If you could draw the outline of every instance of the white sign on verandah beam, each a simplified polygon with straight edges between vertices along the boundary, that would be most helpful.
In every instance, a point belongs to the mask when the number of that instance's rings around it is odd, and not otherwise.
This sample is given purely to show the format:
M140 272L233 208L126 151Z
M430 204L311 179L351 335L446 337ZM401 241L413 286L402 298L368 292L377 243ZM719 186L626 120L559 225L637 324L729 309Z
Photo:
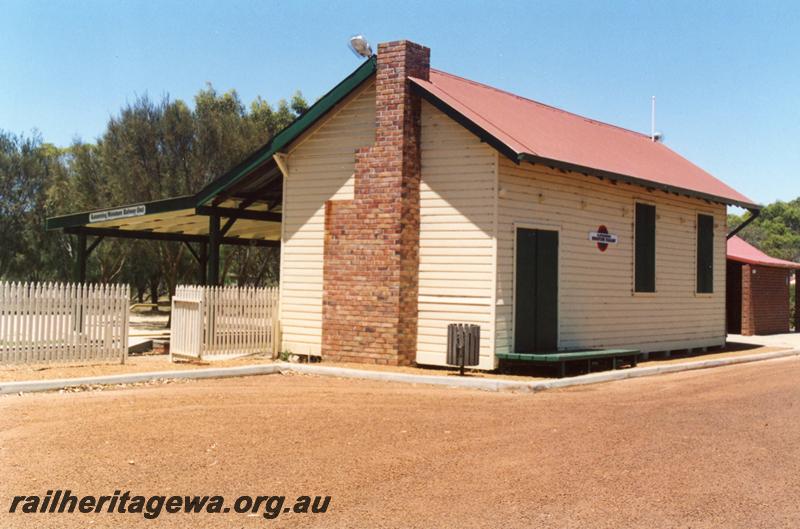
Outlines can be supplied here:
M103 211L93 212L89 214L89 222L92 223L107 221L133 217L142 216L146 214L146 205L137 205L135 206L131 206L112 209Z

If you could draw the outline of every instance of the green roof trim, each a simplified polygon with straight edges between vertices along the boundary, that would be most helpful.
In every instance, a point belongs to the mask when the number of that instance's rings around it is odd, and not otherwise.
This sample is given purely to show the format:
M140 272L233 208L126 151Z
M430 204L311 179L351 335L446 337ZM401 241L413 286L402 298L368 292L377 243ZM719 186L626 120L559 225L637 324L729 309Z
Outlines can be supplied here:
M61 216L47 218L45 224L46 230L52 230L85 226L97 222L104 222L117 218L122 219L188 209L195 210L195 195L186 195L177 197L146 202L142 202L118 207L100 209ZM141 213L122 215L105 219L93 220L93 217L97 218L99 214L129 210L134 211L138 208L143 208Z
M228 172L211 182L196 194L196 206L202 206L210 200L244 178L252 171L270 159L298 137L326 114L337 104L376 72L377 58L373 56L311 106L307 111L297 118L293 122L270 139L270 141Z

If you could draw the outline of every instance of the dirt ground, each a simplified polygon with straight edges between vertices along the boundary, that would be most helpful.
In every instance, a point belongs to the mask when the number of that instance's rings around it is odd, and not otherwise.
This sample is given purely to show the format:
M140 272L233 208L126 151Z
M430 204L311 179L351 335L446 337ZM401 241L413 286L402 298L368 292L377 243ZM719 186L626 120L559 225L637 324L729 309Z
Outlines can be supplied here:
M126 364L112 363L78 364L64 365L55 364L0 366L0 381L20 381L71 378L144 372L195 369L214 367L227 367L268 363L273 360L265 356L251 356L221 361L205 362L186 362L170 363L168 355L146 355L129 355ZM639 366L656 365L764 353L786 349L786 347L767 347L756 345L729 343L726 349L695 354L676 353L669 358L656 358L643 362L639 362ZM529 381L554 377L553 369L545 367L533 367L519 364L502 372L473 371L468 375L474 377ZM393 371L413 374L458 376L457 369L421 366L406 367L383 366L349 363L325 363L321 365L359 369ZM570 372L571 376L581 372Z
M170 362L168 355L137 355L128 357L126 364L112 363L74 364L50 364L7 366L0 367L0 381L15 381L42 380L85 377L161 371L199 369L214 367L227 367L271 363L273 359L262 356L252 356L212 362Z
M0 400L0 527L157 527L414 527L767 528L800 527L800 360L793 358L531 394L510 394L293 375L278 375L202 381L98 392L13 395ZM110 494L119 489L139 494L224 494L229 501L241 494L331 495L330 510L323 514L286 514L270 521L257 514L163 514L152 522L134 514L8 514L12 495L41 493L54 488L69 488L79 494Z

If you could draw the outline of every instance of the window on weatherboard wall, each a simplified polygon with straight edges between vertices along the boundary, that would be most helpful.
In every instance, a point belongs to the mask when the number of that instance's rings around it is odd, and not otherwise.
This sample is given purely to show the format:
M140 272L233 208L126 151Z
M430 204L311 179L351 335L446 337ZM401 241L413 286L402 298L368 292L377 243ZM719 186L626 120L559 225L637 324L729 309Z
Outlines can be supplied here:
M641 203L636 203L634 240L635 244L635 254L634 258L635 268L634 288L635 292L655 292L656 255L655 236L656 208L652 205Z
M696 287L696 293L713 293L713 269L714 253L713 249L714 239L714 217L710 215L699 214L697 218L697 229L696 240L697 244L696 259L697 270Z

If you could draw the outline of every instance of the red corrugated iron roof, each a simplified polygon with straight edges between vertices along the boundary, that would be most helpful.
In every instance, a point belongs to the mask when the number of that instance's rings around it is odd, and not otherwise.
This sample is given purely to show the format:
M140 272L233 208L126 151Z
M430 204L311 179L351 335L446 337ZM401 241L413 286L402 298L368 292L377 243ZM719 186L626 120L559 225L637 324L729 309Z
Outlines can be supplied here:
M584 117L447 73L432 69L429 82L415 77L410 80L423 91L423 96L438 106L444 105L496 140L507 155L515 154L517 158L545 163L549 161L562 162L567 168L596 170L610 177L619 176L672 191L686 191L690 194L746 207L757 207L754 202L660 143L654 142L646 135Z
M800 269L800 263L774 258L766 254L737 236L735 236L727 240L727 257L731 260L751 264L785 268Z

